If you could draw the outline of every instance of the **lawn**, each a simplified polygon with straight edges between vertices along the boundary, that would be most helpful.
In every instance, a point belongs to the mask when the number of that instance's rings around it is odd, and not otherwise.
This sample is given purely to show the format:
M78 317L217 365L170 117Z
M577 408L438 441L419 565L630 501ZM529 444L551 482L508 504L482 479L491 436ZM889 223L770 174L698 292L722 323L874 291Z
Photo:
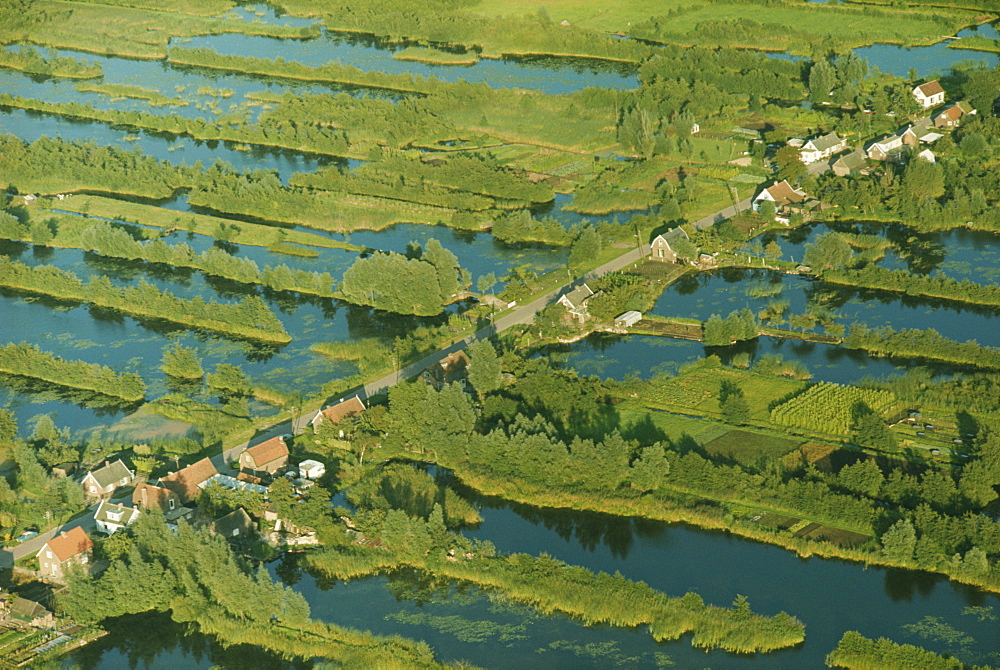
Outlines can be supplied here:
M725 459L742 465L759 467L763 463L771 462L790 452L801 444L801 440L791 440L770 435L742 430L732 430L718 437L703 445L706 452L715 459Z

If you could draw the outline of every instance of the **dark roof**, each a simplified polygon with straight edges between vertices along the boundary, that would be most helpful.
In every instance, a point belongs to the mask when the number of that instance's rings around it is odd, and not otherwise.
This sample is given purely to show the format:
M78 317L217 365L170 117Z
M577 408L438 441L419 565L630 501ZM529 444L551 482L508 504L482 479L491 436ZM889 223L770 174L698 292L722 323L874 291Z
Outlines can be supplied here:
M246 452L252 459L255 466L260 467L272 462L282 457L288 456L289 452L288 448L282 436L277 436L247 449Z
M47 547L61 563L92 548L93 542L81 527L75 527L68 531L64 531L46 543L42 548L39 553Z
M50 612L47 609L37 602L16 596L10 607L10 616L29 622Z
M937 94L944 93L944 91L937 80L925 83L916 88L926 97L930 97Z
M858 148L851 152L840 157L835 164L838 164L849 170L854 170L862 167L866 165L866 155L862 149Z
M171 496L178 497L176 493L167 488L152 485L148 483L144 483L135 488L133 492L132 501L133 505L138 507L140 506L149 509L168 509Z
M238 529L242 532L254 529L255 525L252 519L243 508L237 508L237 510L217 519L211 523L211 528L213 532L227 538L233 537L233 531Z
M322 415L332 423L338 423L344 419L361 413L365 411L365 406L358 396L354 396L335 405L326 408L322 410Z
M578 308L589 298L595 294L585 282L570 292L561 297L568 301L573 308Z
M817 151L825 151L843 142L835 132L832 132L828 134L809 141Z
M118 482L125 478L131 478L133 474L122 461L119 459L112 463L109 463L95 470L89 472L101 487L105 488L110 485Z
M170 490L177 494L184 503L195 500L201 491L197 486L219 472L210 459L206 457L195 463L177 472L161 478L159 482L161 486Z
M135 519L139 512L136 508L126 506L120 503L112 503L104 501L99 506L94 516L95 521L104 521L122 525L127 525ZM109 512L120 512L121 518L117 520L111 519L108 515Z

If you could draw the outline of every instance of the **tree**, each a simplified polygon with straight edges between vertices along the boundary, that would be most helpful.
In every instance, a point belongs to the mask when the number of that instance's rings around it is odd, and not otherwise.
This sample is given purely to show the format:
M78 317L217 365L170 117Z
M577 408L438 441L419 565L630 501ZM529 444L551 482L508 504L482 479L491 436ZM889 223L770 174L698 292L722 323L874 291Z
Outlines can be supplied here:
M909 519L902 519L893 524L882 536L883 554L891 560L905 562L912 560L917 540L915 528Z
M782 257L783 252L780 245L777 241L773 240L765 246L764 255L767 260L776 260Z
M658 443L642 449L639 456L631 466L629 479L633 488L643 492L655 491L661 485L665 477L669 474L670 466L669 462L666 458L663 446Z
M873 459L868 459L843 467L838 475L838 480L841 485L850 490L858 492L873 498L877 496L884 483L885 479L880 469Z
M903 192L919 202L940 197L945 193L944 171L942 165L929 163L928 161L913 159L908 164L904 172L902 183Z
M195 349L183 346L179 342L175 343L164 348L161 368L165 375L186 379L199 379L204 375L204 371L199 360Z
M846 239L841 234L831 231L819 236L815 243L806 244L803 259L803 263L809 266L814 270L820 272L829 269L834 269L846 266L850 263L853 256L853 251Z
M774 161L778 168L778 175L792 183L807 173L807 169L804 163L802 163L800 151L796 148L791 146L784 146L776 151Z
M759 206L758 210L761 216L768 222L773 221L776 215L776 207L774 202L770 200L763 200Z
M468 352L471 360L468 372L468 379L480 398L500 387L501 379L501 364L495 349L489 340L477 340L469 345Z
M18 430L17 422L13 413L8 410L0 408L0 446L4 445L8 445L16 439Z
M810 94L810 99L815 103L828 102L830 94L837 85L837 72L833 66L824 58L813 64L809 71L808 79L808 83Z
M571 247L569 262L570 267L581 268L597 259L601 251L601 238L596 228L589 224L582 227Z
M963 136L959 144L960 148L964 155L971 158L975 158L984 156L990 151L990 146L987 140L980 133L968 133Z
M852 408L852 439L854 443L862 448L890 452L898 451L898 440L883 419L878 415L866 404L858 401Z
M727 380L721 383L719 398L719 405L724 421L734 425L744 425L750 421L750 408L743 391L736 383Z

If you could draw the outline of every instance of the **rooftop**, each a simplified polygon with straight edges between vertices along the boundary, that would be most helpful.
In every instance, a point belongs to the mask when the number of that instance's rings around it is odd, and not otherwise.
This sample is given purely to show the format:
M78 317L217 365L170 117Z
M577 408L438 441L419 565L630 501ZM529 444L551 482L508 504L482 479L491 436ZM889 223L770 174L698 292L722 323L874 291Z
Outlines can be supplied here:
M85 531L80 527L75 527L68 531L64 531L47 542L40 551L45 551L46 546L54 555L60 563L65 561L74 556L81 554L90 549L94 546L92 541Z
M259 467L271 462L277 459L289 455L289 450L282 436L277 436L247 449L246 453L252 458L255 465Z

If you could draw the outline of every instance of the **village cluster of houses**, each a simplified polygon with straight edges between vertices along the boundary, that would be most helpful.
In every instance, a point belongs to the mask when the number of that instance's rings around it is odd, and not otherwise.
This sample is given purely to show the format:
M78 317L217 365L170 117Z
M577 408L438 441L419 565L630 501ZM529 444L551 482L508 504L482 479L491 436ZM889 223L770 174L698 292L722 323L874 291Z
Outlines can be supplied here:
M204 458L188 466L151 481L140 481L123 460L117 459L87 472L80 481L87 497L99 502L93 517L97 529L107 536L128 526L146 511L155 509L162 513L167 524L175 528L180 519L192 519L195 512L193 506L203 489L214 484L233 490L245 490L267 495L269 483L282 473L291 480L298 494L304 494L313 482L325 475L326 469L322 462L312 459L302 460L295 468L287 468L290 454L286 436L277 436L250 447L239 454L236 476L220 472L210 458ZM62 580L72 565L90 565L94 541L81 526L61 532L46 542L36 554L41 577L57 581ZM267 503L262 521L268 529L264 538L276 546L314 544L316 540L312 529L296 528L286 520L280 519L272 506ZM199 524L228 539L259 538L258 523L241 508L220 518L198 520ZM315 430L325 421L335 424L366 410L365 405L357 396L321 410L311 422ZM133 486L131 500L110 500L120 488Z

